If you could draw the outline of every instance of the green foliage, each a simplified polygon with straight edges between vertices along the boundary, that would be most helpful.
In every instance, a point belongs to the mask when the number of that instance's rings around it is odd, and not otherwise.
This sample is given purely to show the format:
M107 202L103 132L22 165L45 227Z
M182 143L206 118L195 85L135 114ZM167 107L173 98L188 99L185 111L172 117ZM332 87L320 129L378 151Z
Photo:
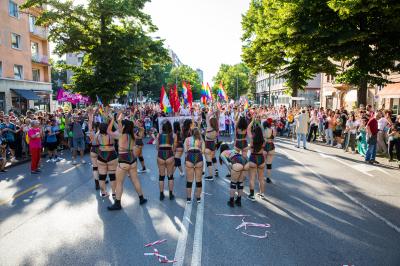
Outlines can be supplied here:
M399 70L399 66L395 65L395 61L400 59L400 16L398 16L400 9L400 2L392 0L331 0L327 1L313 0L253 0L247 13L243 16L242 25L244 32L242 37L243 43L243 59L253 72L264 70L268 73L283 73L284 77L288 79L288 85L293 92L304 87L305 81L311 76L319 72L335 74L339 71L335 62L346 60L347 68L340 72L339 80L357 86L361 92L359 102L365 104L367 84L383 84L388 81L384 78L389 72Z
M92 97L99 95L105 103L119 95L126 94L136 82L140 81L142 73L149 69L155 64L167 64L170 60L167 51L163 46L163 40L154 40L148 35L156 30L149 16L141 11L148 0L89 0L87 5L73 5L72 1L50 0L28 0L21 8L26 8L42 4L47 4L49 8L38 18L37 24L50 26L50 32L49 39L55 43L55 53L60 54L84 52L84 58L81 66L64 66L74 71L72 89Z
M222 64L217 74L213 78L214 85L213 88L213 93L216 95L220 83L221 81L230 99L237 99L237 93L238 96L245 95L251 97L253 94L255 87L254 75L251 75L250 70L243 62L239 64L233 65Z
M173 86L177 81L179 91L183 90L182 89L182 83L183 81L188 82L190 83L192 90L193 99L196 100L200 98L201 83L200 78L197 72L189 66L185 65L180 65L182 66L172 68L166 80L166 82L168 86Z

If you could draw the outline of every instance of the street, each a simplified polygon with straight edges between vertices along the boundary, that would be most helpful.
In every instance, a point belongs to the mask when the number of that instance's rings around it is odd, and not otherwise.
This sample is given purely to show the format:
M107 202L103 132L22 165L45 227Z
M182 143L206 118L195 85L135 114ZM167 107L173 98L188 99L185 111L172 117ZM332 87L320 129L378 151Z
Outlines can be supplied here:
M144 145L144 158L150 173L139 174L148 204L139 207L139 200L129 179L126 179L122 201L123 211L109 212L106 207L112 204L112 200L102 200L94 189L90 164L73 166L69 159L58 163L44 163L41 175L33 176L29 173L29 164L18 165L0 176L0 265L156 265L160 263L155 256L143 256L147 252L153 252L153 248L143 247L147 243L163 239L168 241L155 246L159 253L177 261L174 265L400 265L400 177L398 169L366 165L337 149L311 144L308 150L296 149L290 139L278 138L277 142L277 154L273 161L272 184L266 185L266 199L254 202L244 199L242 207L229 208L226 203L228 199L229 185L226 168L220 165L220 177L211 182L203 181L204 195L201 203L186 204L185 178L175 174L175 188L176 200L165 199L162 203L158 198L158 171L155 158L157 153L153 145ZM237 228L243 220L247 222L270 224L269 228ZM220 214L239 215L250 215L245 217L224 216ZM267 229L267 238L250 237L264 235ZM248 192L247 181L244 191Z

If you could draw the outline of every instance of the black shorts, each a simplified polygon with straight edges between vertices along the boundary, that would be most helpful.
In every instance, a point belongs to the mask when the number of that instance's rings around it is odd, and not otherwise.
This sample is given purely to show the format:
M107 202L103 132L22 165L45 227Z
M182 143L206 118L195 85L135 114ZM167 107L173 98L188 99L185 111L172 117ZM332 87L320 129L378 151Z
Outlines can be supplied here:
M57 146L57 142L52 142L54 143L46 143L46 147L49 151L53 151L56 150L58 145Z

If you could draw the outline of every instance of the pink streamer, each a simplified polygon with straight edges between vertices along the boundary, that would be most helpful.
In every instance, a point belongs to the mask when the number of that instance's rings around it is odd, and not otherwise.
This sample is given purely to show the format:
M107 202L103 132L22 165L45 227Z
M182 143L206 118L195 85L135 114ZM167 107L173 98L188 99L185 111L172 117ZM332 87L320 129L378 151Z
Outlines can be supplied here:
M163 243L167 241L166 239L161 239L163 240L159 240L146 244L145 243L145 247L149 247L159 244Z
M236 226L236 230L237 230L243 227L244 227L246 231L247 227L254 227L265 228L269 228L270 226L270 224L263 224L259 223L245 222L243 217L242 221L242 225L241 223L237 228Z
M245 215L241 214L237 215L231 214L215 214L219 216L232 217L247 217L251 215Z
M241 232L241 233L250 237L261 239L263 239L267 238L268 234L268 230L267 232L266 230L264 235L255 235L249 234L245 232Z

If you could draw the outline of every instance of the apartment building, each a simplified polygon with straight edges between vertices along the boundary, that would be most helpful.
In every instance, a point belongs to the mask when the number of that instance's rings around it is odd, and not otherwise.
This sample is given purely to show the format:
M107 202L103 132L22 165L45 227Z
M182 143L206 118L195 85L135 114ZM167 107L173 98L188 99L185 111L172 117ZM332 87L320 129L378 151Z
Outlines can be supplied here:
M19 6L24 3L24 0L0 0L0 110L5 111L14 110L18 112L25 113L28 109L35 108L42 110L49 110L52 99L52 94L49 59L48 29L34 25L36 18L43 9L43 7L31 8L28 10L20 10Z
M319 105L320 92L321 82L321 74L314 75L314 78L308 81L307 85L303 91L299 91L297 97L292 97L285 93L288 88L287 88L285 79L281 77L279 73L267 73L263 71L260 71L257 76L256 81L256 102L260 104L269 104L275 106L285 105L288 106L295 104L299 106L315 106Z

